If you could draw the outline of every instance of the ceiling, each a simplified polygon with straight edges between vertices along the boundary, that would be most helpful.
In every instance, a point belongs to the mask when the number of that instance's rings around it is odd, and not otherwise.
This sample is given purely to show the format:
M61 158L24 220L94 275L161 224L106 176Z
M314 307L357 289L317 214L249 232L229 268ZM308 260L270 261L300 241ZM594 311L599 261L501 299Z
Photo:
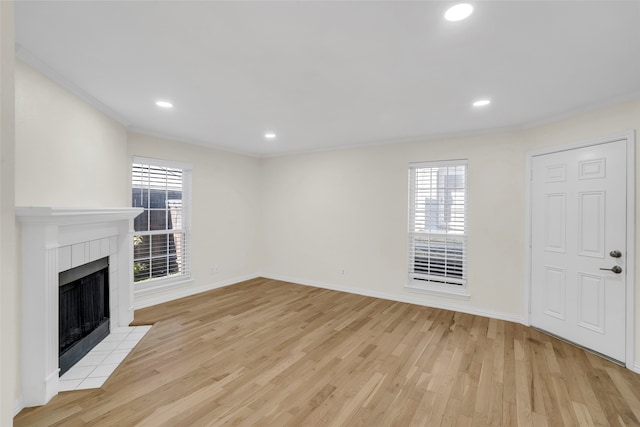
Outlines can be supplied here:
M258 2L152 2L146 1L108 2L17 1L15 7L17 55L123 123L132 130L253 155L263 156L474 133L528 126L606 104L640 96L640 1L475 1L472 17L460 22L444 21L443 12L456 2L349 1ZM166 111L153 104L159 99L171 100L175 108ZM471 102L486 97L493 101L485 108L473 108ZM278 136L269 142L263 136L269 130Z

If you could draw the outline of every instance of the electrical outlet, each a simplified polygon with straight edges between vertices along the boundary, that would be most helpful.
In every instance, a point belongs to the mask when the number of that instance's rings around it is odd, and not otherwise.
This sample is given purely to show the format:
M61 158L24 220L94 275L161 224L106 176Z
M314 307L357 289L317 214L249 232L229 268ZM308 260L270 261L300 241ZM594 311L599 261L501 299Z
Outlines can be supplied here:
M346 274L346 269L342 268L341 270L340 268L340 275L345 276Z
M210 275L213 275L219 273L220 269L218 265L214 265L210 267L209 271Z

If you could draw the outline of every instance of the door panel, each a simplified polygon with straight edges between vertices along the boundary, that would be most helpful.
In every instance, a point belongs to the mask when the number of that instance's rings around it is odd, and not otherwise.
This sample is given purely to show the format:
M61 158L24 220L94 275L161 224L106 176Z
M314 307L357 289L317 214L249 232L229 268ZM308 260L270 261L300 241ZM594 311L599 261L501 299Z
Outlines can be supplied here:
M605 332L604 325L604 314L605 282L603 277L579 273L578 276L578 325L602 334Z
M580 192L578 196L579 222L579 254L583 256L587 256L599 258L604 258L603 236L605 227L605 219L604 210L605 206L604 199L604 192Z
M626 227L626 141L622 140L532 157L532 220L531 317L532 325L620 361L625 361ZM622 251L622 258L613 258L609 253L613 250ZM623 269L619 274L607 269L617 265Z
M566 194L545 194L545 229L545 250L549 251L565 253L566 249Z
M545 314L563 320L565 319L565 306L566 284L566 279L565 270L563 269L545 266L546 273L545 277L546 281L542 284L545 288L546 302Z

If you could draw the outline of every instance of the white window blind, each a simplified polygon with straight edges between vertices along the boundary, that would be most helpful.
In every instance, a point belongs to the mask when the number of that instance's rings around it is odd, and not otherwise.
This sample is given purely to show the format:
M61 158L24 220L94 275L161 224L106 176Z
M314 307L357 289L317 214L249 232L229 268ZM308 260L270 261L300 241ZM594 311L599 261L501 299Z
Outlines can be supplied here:
M188 223L189 216L188 187L190 180L187 179L189 171L179 167L172 167L169 162L158 161L157 164L137 158L132 165L132 206L145 208L143 212L134 221L134 270L133 274L136 285L159 279L172 278L179 279L190 275L190 259L189 255L190 239Z
M466 270L467 258L466 211L466 160L445 162L421 163L411 164L409 170L409 274L410 286L417 287L430 284L455 287L465 287L467 278Z

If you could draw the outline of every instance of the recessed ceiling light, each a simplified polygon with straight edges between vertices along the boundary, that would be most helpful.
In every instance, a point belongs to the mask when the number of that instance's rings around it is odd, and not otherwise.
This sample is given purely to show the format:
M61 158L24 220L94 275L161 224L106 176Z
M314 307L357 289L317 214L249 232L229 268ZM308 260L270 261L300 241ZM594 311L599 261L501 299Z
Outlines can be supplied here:
M156 101L156 103L157 107L165 108L173 108L173 104L171 102L162 100Z
M271 140L275 139L276 138L276 134L272 132L266 132L264 135L265 138Z
M491 102L491 101L487 99L483 99L483 100L474 101L472 105L475 107L481 107L489 105Z
M462 3L453 6L448 9L447 10L444 15L445 19L453 22L463 20L470 16L473 11L473 5L466 3Z

